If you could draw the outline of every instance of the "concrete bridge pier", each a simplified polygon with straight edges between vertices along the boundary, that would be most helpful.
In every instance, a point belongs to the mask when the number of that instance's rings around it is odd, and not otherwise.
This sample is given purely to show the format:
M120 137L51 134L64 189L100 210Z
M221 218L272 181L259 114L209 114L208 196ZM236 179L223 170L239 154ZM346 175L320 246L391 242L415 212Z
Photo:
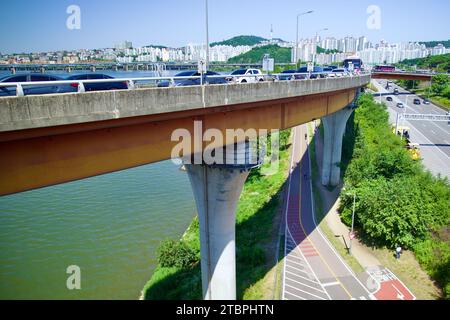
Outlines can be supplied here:
M198 210L201 248L201 265L203 296L205 300L236 300L236 272L235 239L236 208L242 189L251 169L258 164L251 165L250 161L236 161L237 164L212 165L185 164L193 190ZM226 155L226 146L222 150L226 158L230 158L230 154ZM239 147L235 146L236 154L239 154ZM248 155L248 148L244 148L247 155Z
M355 105L358 95L357 93L355 100L345 108L326 116L321 119L324 127L324 142L323 151L322 174L321 178L323 186L336 186L340 183L342 147L343 138L347 122L355 108Z

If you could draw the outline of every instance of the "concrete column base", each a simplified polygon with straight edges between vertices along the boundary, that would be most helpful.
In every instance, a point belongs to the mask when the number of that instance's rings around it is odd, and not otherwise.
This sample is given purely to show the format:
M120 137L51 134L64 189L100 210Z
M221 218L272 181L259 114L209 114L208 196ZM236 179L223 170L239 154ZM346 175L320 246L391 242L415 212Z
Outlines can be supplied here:
M324 127L324 143L322 167L322 174L321 181L323 186L337 186L340 181L340 175L341 169L340 169L342 150L342 143L347 121L352 113L353 111L353 104L348 107L325 117L322 120Z
M214 166L185 164L192 186L197 206L199 219L201 251L201 261L203 296L205 300L236 300L236 269L235 246L235 226L237 205L244 183L248 176L250 170L234 168L223 168Z

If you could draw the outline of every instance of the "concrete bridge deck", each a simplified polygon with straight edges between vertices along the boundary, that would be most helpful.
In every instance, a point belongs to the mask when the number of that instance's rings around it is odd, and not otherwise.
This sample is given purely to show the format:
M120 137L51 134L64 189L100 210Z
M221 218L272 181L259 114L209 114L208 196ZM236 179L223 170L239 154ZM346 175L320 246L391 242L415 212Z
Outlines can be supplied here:
M0 195L13 193L84 178L168 159L173 148L178 142L171 141L171 135L175 129L184 128L194 136L194 121L202 120L204 130L215 127L225 135L226 129L234 128L249 129L285 129L320 118L344 108L354 99L357 89L369 83L370 75L364 75L345 78L271 82L249 84L221 85L144 89L0 98Z

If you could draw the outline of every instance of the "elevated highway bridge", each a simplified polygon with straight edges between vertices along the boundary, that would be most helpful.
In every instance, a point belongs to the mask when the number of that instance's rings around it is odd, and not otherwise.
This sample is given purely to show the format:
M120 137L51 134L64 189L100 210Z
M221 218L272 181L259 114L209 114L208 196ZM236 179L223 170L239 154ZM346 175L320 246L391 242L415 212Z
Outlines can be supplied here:
M145 88L126 90L9 97L0 98L0 195L6 195L139 166L171 158L173 149L179 141L172 141L172 133L179 128L193 136L212 128L226 136L226 129L263 130L291 128L321 118L325 129L322 181L323 185L335 185L339 184L342 140L346 123L354 108L354 102L361 88L367 85L371 79L369 73L350 77L201 86L158 88ZM250 169L245 166L218 166L202 164L185 164L196 200L199 216L203 294L205 299L236 299L235 274L235 214L239 196ZM191 140L194 152L201 152L206 145ZM224 141L213 141L209 146L224 148ZM237 139L236 144L245 143L245 137ZM199 133L195 123L200 121L202 125Z

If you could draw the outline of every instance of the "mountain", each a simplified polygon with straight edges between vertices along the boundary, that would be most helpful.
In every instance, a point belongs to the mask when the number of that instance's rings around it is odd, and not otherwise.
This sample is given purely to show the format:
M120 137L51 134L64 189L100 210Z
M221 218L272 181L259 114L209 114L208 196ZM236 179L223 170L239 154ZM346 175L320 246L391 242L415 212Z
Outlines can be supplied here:
M444 40L442 41L435 41L421 42L418 43L422 44L426 44L424 45L428 48L432 48L438 45L439 44L443 44L446 48L450 47L450 40Z
M229 59L227 63L261 63L265 54L270 54L270 57L275 59L275 63L291 63L291 48L280 47L277 45L265 45L267 46L256 47L249 51L245 53Z
M230 39L219 42L215 42L210 45L211 47L216 46L222 45L237 46L253 46L257 44L259 44L264 41L265 41L269 40L258 36L246 35L240 35L242 36L237 36Z

